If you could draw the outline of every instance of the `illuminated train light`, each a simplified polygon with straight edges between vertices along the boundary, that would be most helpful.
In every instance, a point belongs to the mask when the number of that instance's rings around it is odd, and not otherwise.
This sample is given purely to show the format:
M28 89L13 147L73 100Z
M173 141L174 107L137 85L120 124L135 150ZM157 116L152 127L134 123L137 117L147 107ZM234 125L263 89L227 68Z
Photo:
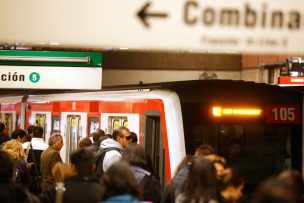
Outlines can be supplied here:
M212 111L214 117L229 116L257 116L261 115L262 110L257 108L226 108L218 107L214 107L213 106Z

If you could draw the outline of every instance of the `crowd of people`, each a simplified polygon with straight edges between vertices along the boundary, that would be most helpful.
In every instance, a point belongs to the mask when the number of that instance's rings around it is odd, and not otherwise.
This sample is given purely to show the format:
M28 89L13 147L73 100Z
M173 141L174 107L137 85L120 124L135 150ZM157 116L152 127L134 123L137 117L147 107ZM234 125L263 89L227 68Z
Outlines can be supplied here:
M63 145L63 137L59 134L53 134L45 145L43 138L43 128L39 126L30 126L27 130L17 129L9 136L4 134L5 125L0 122L0 203L21 202L36 203L61 203L84 202L91 203L104 202L108 203L129 202L195 203L235 203L239 202L262 203L302 203L303 185L301 172L293 170L286 170L262 183L252 194L244 195L242 191L246 183L241 171L236 168L229 168L225 158L217 155L211 145L202 145L197 148L194 155L187 155L178 166L171 182L165 186L161 186L159 177L153 168L151 158L145 151L142 145L138 144L138 136L125 127L118 128L111 134L107 134L99 128L92 134L92 138L82 138L78 144L78 149L70 154L70 163L63 163L59 153Z

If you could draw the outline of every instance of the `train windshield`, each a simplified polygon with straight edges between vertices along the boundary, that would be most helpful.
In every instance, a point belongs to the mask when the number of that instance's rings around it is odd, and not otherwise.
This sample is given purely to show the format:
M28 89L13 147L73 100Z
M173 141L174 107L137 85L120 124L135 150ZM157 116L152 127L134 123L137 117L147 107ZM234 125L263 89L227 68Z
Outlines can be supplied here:
M226 159L228 167L234 167L240 169L244 174L246 182L244 192L248 193L254 190L259 183L265 179L278 173L285 169L293 168L300 169L301 158L299 156L301 153L301 125L280 125L268 124L259 120L240 119L225 121L212 121L206 116L202 116L202 111L198 110L194 105L187 105L187 109L182 109L187 114L183 114L186 146L187 154L194 154L195 149L199 146L205 144L211 145L215 149L216 153L222 156Z

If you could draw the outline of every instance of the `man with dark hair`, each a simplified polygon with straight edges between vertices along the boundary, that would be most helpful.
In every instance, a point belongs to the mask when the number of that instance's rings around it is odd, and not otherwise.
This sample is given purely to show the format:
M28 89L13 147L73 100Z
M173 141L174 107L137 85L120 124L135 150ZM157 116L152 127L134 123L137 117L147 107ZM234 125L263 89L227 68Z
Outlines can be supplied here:
M10 137L4 134L5 125L1 122L0 123L0 145L1 145L5 142L9 141L10 139Z
M24 143L26 140L26 131L25 131L22 129L17 129L13 131L11 135L11 139L15 139L22 143Z
M59 152L63 146L63 139L61 135L59 134L53 134L49 139L49 146L46 150L42 152L41 157L40 168L42 176L42 186L43 190L45 190L50 186L55 183L55 180L52 174L52 169L54 165L58 162L62 162Z
M15 174L16 170L16 166L15 162L11 156L6 152L0 150L0 201L1 203L5 203L20 202L20 203L25 202L29 203L34 202L38 202L38 199L25 190L23 186L20 186L14 183Z
M97 152L99 150L101 142L105 139L105 133L104 131L100 129L96 129L96 131L94 131L92 135L93 139L93 144L87 148L93 152Z
M31 126L28 126L26 130L27 130L28 133L31 138L33 137L33 129L36 127L33 125L29 125Z
M42 198L49 199L44 202L55 202L54 200L58 198L62 198L62 202L70 203L79 202L94 203L102 201L102 194L103 188L94 174L95 166L94 161L94 157L93 153L89 150L84 148L81 148L71 153L70 158L73 172L73 176L69 177L65 180L63 185L58 183L55 187L55 185L50 188L51 193L44 193Z
M130 142L135 143L137 143L138 142L138 138L136 133L134 132L130 132Z
M31 142L27 142L22 145L23 148L26 152L28 156L27 161L28 163L32 164L31 168L30 169L30 173L33 181L29 187L29 189L32 193L37 194L41 192L39 187L38 189L37 186L38 183L34 182L36 181L41 181L37 179L41 176L40 167L40 161L42 152L48 148L48 145L44 143L43 138L43 128L40 126L34 126L32 129L32 136Z

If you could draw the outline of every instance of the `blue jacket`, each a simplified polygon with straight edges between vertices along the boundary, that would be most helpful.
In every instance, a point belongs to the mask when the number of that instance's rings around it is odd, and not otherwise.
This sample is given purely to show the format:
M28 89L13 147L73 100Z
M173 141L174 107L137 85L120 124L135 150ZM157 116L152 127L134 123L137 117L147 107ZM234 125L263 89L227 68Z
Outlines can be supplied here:
M132 195L126 194L122 194L124 195L119 195L110 197L103 201L101 202L104 203L121 203L119 202L126 203L137 203L139 202L137 198L130 196Z

